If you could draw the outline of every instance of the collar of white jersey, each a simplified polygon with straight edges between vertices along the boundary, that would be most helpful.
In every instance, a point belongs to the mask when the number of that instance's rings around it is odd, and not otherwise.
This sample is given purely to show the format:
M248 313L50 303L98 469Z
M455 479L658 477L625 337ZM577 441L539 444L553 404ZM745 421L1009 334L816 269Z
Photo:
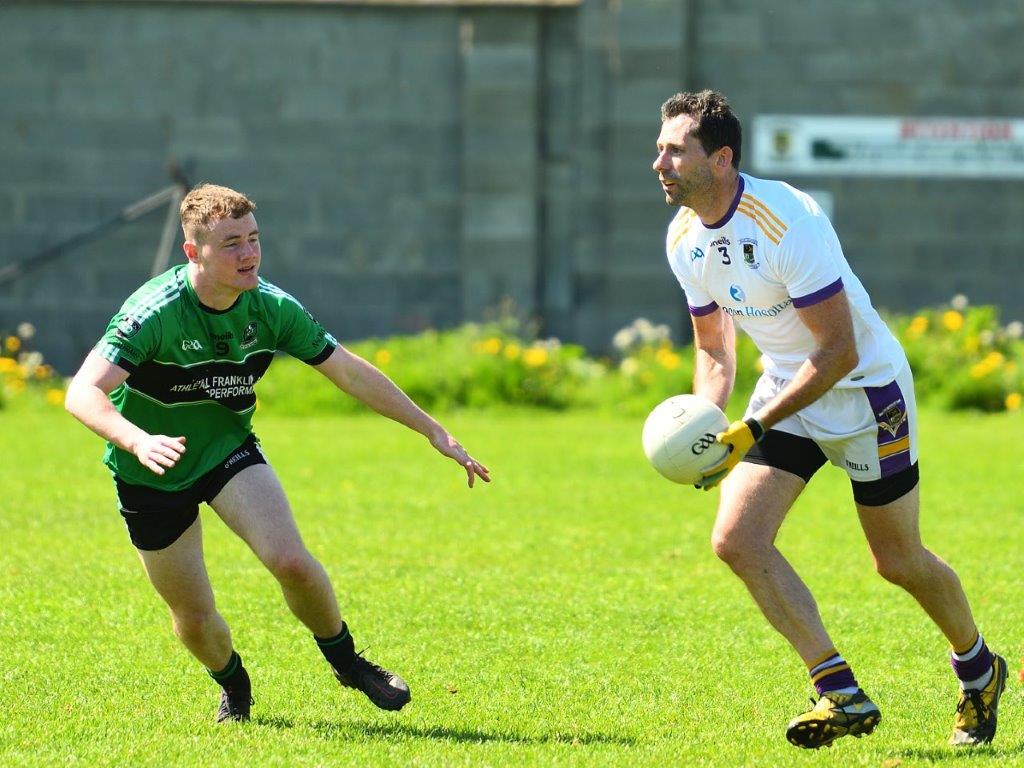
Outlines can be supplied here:
M727 211L722 218L710 225L704 225L705 229L712 230L718 229L727 224L735 213L744 191L745 183L743 174L738 174L738 179L737 190L733 199Z

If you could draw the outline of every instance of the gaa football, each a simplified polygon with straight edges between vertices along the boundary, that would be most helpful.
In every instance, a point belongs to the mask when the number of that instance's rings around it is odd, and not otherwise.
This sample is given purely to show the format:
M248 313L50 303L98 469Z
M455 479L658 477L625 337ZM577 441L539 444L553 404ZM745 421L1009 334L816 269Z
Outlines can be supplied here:
M685 484L696 484L701 479L703 470L721 461L729 449L715 441L715 436L728 427L727 417L715 404L705 398L689 393L668 398L653 409L645 421L642 434L644 452L652 465L661 475L674 482Z

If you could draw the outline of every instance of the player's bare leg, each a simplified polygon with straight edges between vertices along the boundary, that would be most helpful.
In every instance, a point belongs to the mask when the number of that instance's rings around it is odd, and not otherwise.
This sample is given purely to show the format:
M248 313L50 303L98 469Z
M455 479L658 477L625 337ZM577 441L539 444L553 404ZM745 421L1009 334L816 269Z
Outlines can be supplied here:
M883 506L871 506L857 505L859 517L879 574L887 580L903 588L913 596L937 625L954 648L964 648L972 642L977 630L970 607L957 575L947 564L922 545L919 528L919 488L915 487L901 498Z
M153 551L138 550L142 563L151 582L170 609L175 634L190 652L209 669L221 669L227 664L232 652L232 642L229 628L216 609L214 597L203 558L200 517L173 543L164 549Z
M333 588L322 566L305 547L283 489L273 469L267 463L248 467L233 477L211 502L211 506L230 528L247 543L259 559L278 581L286 601L293 614L317 637L334 637L341 629L342 621Z
M175 634L190 652L209 670L211 675L222 687L221 702L217 720L248 720L251 701L249 677L233 649L230 631L216 607L202 552L201 520L197 517L190 527L170 546L157 551L137 550L150 581L169 607Z
M834 646L823 625L813 596L775 545L778 531L788 512L806 485L801 478L782 470L742 461L722 483L719 507L712 537L712 545L715 552L745 584L756 603L773 627L784 636L808 664Z
M1002 658L990 652L980 636L960 581L953 569L922 544L919 527L919 488L915 487L901 498L882 506L857 505L861 523L873 555L878 573L911 594L936 624L963 661L954 661L954 669L961 680L962 689L952 741L959 746L990 742L995 735L998 704L1005 684L1006 664Z
M279 583L288 606L294 614L313 634L318 646L341 684L362 691L378 707L391 710L401 709L410 699L408 687L400 677L371 663L355 652L352 637L341 617L334 591L325 570L304 545L283 489L273 469L268 464L258 464L246 468L233 477L210 504L227 525L246 542Z
M720 503L712 540L714 551L741 578L765 617L791 644L807 665L820 697L814 708L791 721L787 728L787 739L795 745L807 748L826 746L844 735L860 736L871 732L880 720L879 710L859 688L849 666L837 651L823 625L813 596L774 543L783 520L806 484L800 477L779 469L742 461L723 482Z

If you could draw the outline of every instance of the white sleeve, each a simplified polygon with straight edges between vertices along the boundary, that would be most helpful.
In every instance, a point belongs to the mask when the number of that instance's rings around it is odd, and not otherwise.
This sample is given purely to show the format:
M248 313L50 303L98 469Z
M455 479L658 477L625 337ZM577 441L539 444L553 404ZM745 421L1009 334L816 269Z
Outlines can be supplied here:
M813 305L839 292L843 287L838 260L834 255L839 251L836 236L825 218L820 216L807 216L788 228L776 253L774 270L779 279L785 286L796 308L800 308Z
M685 294L690 314L696 316L706 315L718 308L717 304L695 280L695 276L680 262L680 257L678 253L669 255L669 263L676 278Z

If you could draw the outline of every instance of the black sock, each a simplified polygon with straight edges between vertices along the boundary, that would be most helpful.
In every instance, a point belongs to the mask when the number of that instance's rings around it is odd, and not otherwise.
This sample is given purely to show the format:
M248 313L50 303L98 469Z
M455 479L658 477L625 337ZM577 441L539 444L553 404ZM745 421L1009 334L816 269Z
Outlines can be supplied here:
M350 668L355 657L354 642L346 624L343 622L341 631L335 636L331 638L321 638L314 635L315 640L321 652L330 665L338 671L344 671Z
M227 664L223 669L219 671L207 670L211 678L225 689L231 689L238 690L242 687L249 684L249 677L242 663L241 656L233 650L232 655Z

